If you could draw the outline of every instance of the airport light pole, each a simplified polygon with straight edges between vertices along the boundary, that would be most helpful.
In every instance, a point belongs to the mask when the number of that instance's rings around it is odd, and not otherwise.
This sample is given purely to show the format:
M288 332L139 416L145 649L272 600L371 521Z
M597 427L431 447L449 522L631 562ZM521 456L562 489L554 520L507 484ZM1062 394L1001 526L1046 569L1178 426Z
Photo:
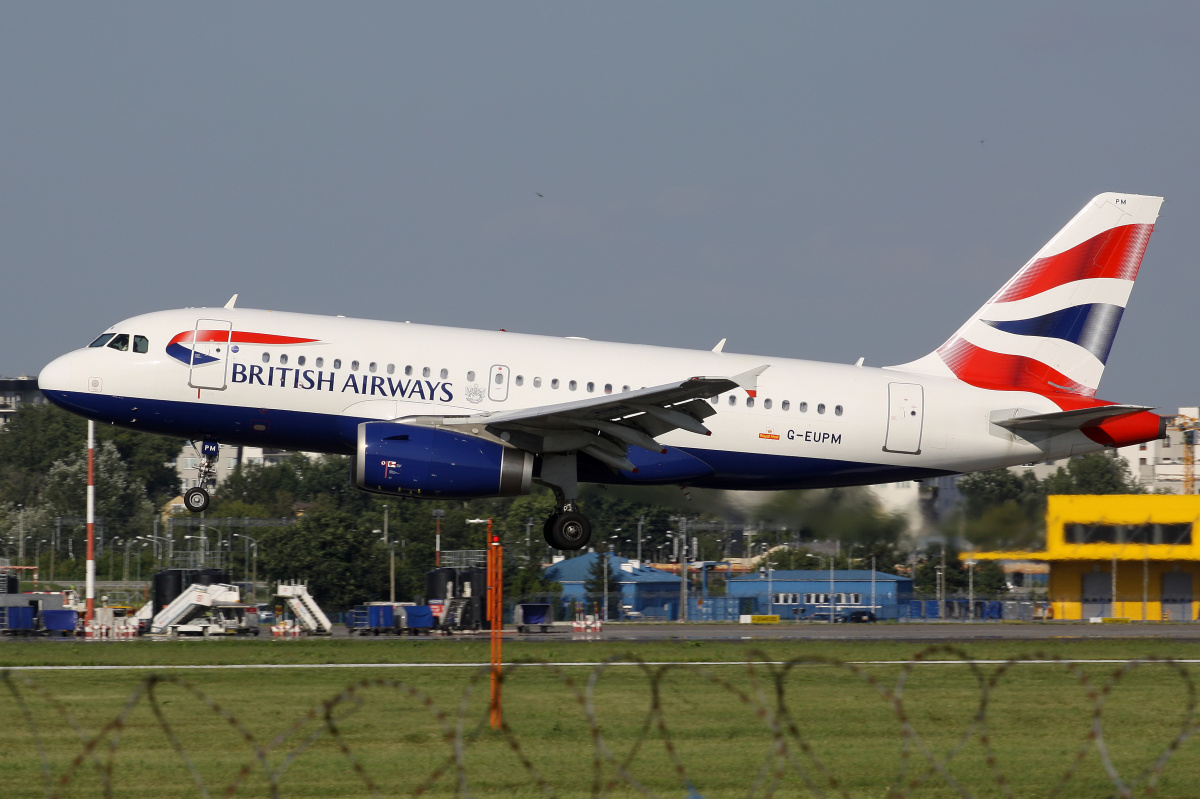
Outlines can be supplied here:
M234 534L235 537L240 537L244 539L249 547L252 547L253 553L252 561L251 582L253 595L252 598L256 605L257 595L257 547L258 543L257 539L244 534Z
M440 567L440 526L442 518L444 518L446 514L443 509L434 509L431 514L435 521L435 567Z
M968 610L966 618L973 621L974 615L974 601L973 578L973 572L976 562L973 558L969 558L966 562L968 569L969 582L968 597Z

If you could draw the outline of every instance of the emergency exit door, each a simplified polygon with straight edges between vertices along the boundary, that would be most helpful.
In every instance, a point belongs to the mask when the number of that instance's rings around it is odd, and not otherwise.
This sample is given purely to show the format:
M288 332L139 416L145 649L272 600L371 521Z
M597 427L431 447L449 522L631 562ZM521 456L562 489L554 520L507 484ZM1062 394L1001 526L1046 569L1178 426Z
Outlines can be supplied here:
M490 401L501 402L507 400L510 372L509 367L502 365L493 365L490 371L488 384L489 388L488 395Z
M884 450L890 452L919 454L921 441L923 422L923 388L920 384L904 383L889 383L888 423Z

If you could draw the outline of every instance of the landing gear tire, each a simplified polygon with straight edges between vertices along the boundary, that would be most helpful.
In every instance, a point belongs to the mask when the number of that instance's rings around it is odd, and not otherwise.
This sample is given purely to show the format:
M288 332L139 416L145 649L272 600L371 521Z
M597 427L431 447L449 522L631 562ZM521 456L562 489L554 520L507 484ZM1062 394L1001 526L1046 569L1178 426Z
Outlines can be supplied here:
M188 490L184 496L184 503L187 509L192 512L197 513L204 511L209 505L210 501L210 497L207 491L202 488L195 487Z
M543 525L543 534L546 544L551 547L556 547L552 535L553 522L557 515L556 513L546 519Z
M568 511L554 514L547 521L548 539L552 547L561 550L578 550L584 548L590 540L591 532L590 522L580 513L573 511Z

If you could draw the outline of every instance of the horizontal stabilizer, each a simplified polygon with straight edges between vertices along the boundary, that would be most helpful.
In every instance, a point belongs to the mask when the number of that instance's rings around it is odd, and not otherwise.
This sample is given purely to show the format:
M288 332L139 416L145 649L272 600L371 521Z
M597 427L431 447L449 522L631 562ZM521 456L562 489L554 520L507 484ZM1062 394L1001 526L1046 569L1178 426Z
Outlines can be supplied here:
M1150 406L1114 404L1057 412L1033 414L1017 409L1010 409L992 412L991 419L992 423L1004 428L1026 432L1040 431L1051 432L1062 432L1095 426L1105 421L1150 410Z

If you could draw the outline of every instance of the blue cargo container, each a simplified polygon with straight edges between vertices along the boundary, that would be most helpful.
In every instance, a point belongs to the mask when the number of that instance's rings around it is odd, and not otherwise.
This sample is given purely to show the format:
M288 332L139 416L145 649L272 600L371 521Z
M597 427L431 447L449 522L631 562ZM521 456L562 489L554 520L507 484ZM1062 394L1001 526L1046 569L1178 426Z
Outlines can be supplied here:
M390 605L371 605L367 607L368 613L368 626L373 630L393 629L395 626L395 617L394 606Z
M435 625L435 618L430 605L416 605L414 606L405 606L400 609L404 616L404 625L408 630L410 635L431 632Z
M34 613L33 607L25 607L8 607L3 610L7 610L7 629L11 632L33 631L34 627L33 623Z
M78 615L76 611L72 610L44 610L42 616L44 629L49 632L67 632L72 633L76 630Z

